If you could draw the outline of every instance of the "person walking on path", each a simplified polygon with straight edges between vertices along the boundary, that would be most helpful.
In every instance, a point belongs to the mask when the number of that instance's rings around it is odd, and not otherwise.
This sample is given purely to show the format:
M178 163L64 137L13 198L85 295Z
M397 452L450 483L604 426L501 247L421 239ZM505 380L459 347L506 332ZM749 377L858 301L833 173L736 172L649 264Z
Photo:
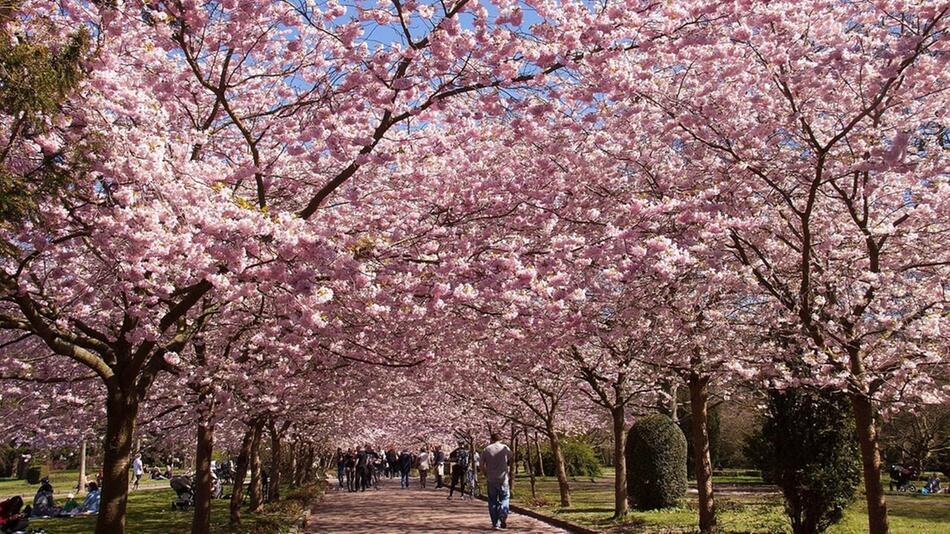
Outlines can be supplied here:
M435 488L437 489L445 487L444 480L443 481L444 472L445 454L442 449L441 445L437 445L434 451L432 461L435 468L435 478L436 484Z
M509 501L510 497L508 476L510 463L512 459L512 453L508 446L501 442L501 436L493 432L490 437L491 442L484 450L481 456L481 470L485 474L487 486L489 515L494 529L507 529L507 519L509 511Z
M395 450L395 447L391 444L385 454L385 458L387 463L387 470L386 474L388 478L392 479L395 475L398 469L398 456Z
M132 468L134 479L132 486L133 491L139 488L140 479L144 473L144 468L143 463L141 458L141 454L136 454L136 455L132 463Z
M356 482L355 478L356 468L356 454L351 447L347 452L345 464L345 476L347 485L347 489L350 493L356 491Z
M427 478L430 465L431 456L428 451L427 447L423 447L420 451L417 461L421 487L426 489L427 485Z
M457 484L460 486L461 499L465 499L466 476L466 472L469 466L469 451L464 441L459 441L457 448L450 453L449 458L452 463L450 492L447 500L451 500Z
M342 449L343 448L338 448L336 455L337 471L338 485L338 489L342 490L344 486L344 478L346 461L346 457Z
M401 488L409 488L410 482L410 474L414 461L413 455L408 450L404 449L400 454L398 458L399 469L401 477Z
M356 490L361 491L365 491L369 485L369 481L368 477L369 473L368 468L369 458L368 445L366 448L360 447L357 448L356 463L356 478L357 482L356 486Z

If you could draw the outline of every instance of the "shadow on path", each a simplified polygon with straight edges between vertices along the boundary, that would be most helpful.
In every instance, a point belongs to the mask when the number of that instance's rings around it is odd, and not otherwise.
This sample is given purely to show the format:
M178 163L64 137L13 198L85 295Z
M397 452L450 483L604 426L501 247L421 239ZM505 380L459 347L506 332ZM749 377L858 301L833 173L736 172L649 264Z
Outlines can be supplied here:
M448 489L420 489L416 479L410 489L399 488L397 481L384 480L379 489L355 493L335 490L336 485L329 488L323 500L313 508L307 531L314 534L335 533L369 534L394 533L438 533L443 534L493 532L485 502L477 500L458 500L458 493L452 501L447 501ZM512 514L509 518L507 532L527 534L565 534L563 530L522 515Z

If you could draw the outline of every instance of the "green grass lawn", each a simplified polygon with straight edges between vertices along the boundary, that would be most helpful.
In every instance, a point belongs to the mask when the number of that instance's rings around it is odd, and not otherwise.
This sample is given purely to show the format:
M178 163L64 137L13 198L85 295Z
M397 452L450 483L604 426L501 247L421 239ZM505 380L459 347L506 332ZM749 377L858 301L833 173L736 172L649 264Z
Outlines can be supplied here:
M640 512L632 511L622 523L611 519L613 512L613 470L605 470L604 475L593 482L589 479L578 479L571 482L572 507L560 509L556 478L550 477L537 480L538 500L532 503L528 478L520 474L516 479L513 503L529 507L543 513L608 532L667 534L695 532L698 519L694 493L680 507L661 511ZM723 532L772 534L790 531L783 509L781 495L775 492L742 492L741 487L717 495L718 521ZM922 495L888 494L888 501L891 530L892 534L950 534L950 495L928 496ZM867 532L866 509L862 495L847 511L843 522L829 530L829 534L855 534ZM748 476L713 477L716 483L742 485L763 485L760 478Z
M40 484L29 484L24 480L12 478L0 478L0 500L19 494L26 502L31 502ZM63 500L67 494L75 491L78 478L78 470L71 470L67 471L55 471L48 474L54 489L54 495L57 500ZM141 480L140 489L168 488L168 480L152 480L146 476ZM94 480L96 472L92 471L88 473L89 480Z
M229 533L251 533L272 534L291 531L310 502L318 496L323 486L315 485L286 491L282 500L265 508L265 512L260 514L242 514L242 524L240 528L232 529L228 527L228 500L214 500L212 508L212 532ZM129 532L137 534L165 534L189 532L192 515L190 511L171 511L170 505L176 494L170 489L151 489L132 492L129 497L126 526ZM30 524L30 528L43 528L50 534L86 534L94 531L96 516L82 516L70 518L33 519ZM22 487L4 479L0 484L0 493L5 487L16 488ZM57 478L51 478L55 488Z

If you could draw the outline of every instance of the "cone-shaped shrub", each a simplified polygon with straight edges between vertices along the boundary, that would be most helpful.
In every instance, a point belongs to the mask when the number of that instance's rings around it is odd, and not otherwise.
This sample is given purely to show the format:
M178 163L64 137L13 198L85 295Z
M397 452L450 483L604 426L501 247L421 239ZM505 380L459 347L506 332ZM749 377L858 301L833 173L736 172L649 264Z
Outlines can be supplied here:
M628 498L632 507L639 510L648 510L676 506L687 490L687 444L685 436L676 424L668 416L656 414L639 419L630 429L626 446L628 489Z

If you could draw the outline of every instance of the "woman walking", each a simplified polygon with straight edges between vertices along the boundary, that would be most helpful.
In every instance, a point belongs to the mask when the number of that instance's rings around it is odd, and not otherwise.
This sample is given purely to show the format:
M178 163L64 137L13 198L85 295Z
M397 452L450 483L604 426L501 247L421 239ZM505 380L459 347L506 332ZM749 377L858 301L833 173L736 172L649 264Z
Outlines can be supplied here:
M430 454L424 445L420 451L417 461L420 480L421 488L427 488L427 478L430 467Z

